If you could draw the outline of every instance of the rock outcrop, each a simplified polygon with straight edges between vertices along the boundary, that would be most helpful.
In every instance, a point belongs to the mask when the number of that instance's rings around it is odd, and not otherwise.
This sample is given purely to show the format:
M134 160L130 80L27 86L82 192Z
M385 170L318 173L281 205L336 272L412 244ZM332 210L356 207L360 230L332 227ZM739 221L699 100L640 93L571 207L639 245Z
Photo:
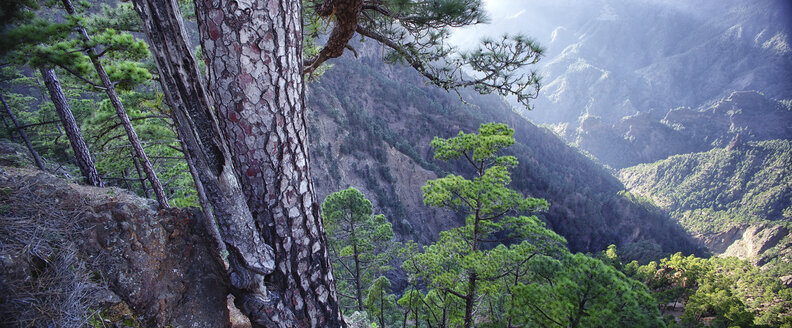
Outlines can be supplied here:
M77 185L38 170L2 166L0 170L0 257L2 264L0 275L0 309L0 321L11 324L19 320L51 321L59 326L81 326L90 320L96 323L114 320L150 327L225 327L230 325L226 304L227 286L225 271L214 241L207 232L204 220L199 211L190 209L157 211L155 203L116 188L96 188ZM20 316L25 301L32 310L39 303L41 311L30 311ZM62 288L50 289L46 285L56 283L63 279ZM64 254L73 254L66 262L60 260Z

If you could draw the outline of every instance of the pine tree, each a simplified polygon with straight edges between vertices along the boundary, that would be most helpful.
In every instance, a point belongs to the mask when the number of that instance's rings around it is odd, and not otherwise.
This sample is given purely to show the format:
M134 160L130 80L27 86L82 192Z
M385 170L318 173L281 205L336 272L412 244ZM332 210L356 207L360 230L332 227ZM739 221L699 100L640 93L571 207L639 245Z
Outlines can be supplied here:
M536 258L534 276L520 282L513 288L514 302L510 310L510 314L516 326L570 327L663 327L655 302L644 285L639 282L628 278L621 272L597 259L581 254L572 254L566 253L559 259L544 257Z
M148 56L145 43L137 40L130 34L103 27L96 27L92 19L76 13L87 8L85 3L80 3L77 9L68 1L61 2L70 14L58 20L48 19L58 11L53 7L39 9L38 4L18 7L21 18L3 31L3 42L9 42L9 47L2 49L2 56L11 63L21 66L28 65L39 68L59 117L74 151L76 162L88 183L96 185L102 184L85 141L68 103L82 102L90 98L98 98L94 91L100 90L108 92L111 99L108 103L117 108L116 113L121 119L121 124L132 138L130 144L135 150L132 162L139 162L139 169L146 171L162 206L168 206L167 199L151 164L148 160L136 161L139 154L147 156L132 124L128 111L124 106L123 92L151 80L151 74L138 62ZM72 94L72 99L68 98L55 75L55 69L67 73L84 85L70 83L68 75L63 84ZM104 132L93 141L100 141L103 147L106 143ZM88 41L86 25L90 28L94 38ZM104 83L92 82L101 75L105 75ZM91 70L94 62L101 64L101 70ZM109 178L127 183L126 176ZM75 37L74 31L82 31L80 37ZM47 6L55 6L55 2L48 2ZM98 62L103 57L107 65ZM142 181L144 193L148 190ZM128 159L129 152L125 152L124 158ZM100 101L100 108L105 104Z
M46 68L41 68L40 70L51 99L73 149L77 164L87 184L102 187L103 183L95 166L89 149L83 138L77 123L73 115L54 70Z
M449 209L465 214L465 224L461 227L441 232L438 241L427 247L411 261L406 261L404 267L411 274L427 280L431 292L442 300L443 317L448 319L440 324L463 324L466 328L474 325L473 315L487 299L497 297L496 291L503 282L503 278L519 272L534 256L558 252L565 240L550 230L535 216L525 216L521 213L538 211L547 207L548 203L543 200L524 196L507 187L511 181L509 170L517 165L517 160L512 156L502 156L498 153L514 143L513 130L502 124L481 124L478 133L461 133L450 139L435 138L432 142L436 158L443 160L460 160L473 168L474 176L470 178L452 174L442 178L428 181L424 187L424 201L427 205Z
M383 215L373 215L372 203L358 190L350 187L344 190L330 194L322 204L322 211L333 263L334 270L339 286L339 295L355 302L354 306L360 311L364 311L364 296L373 284L374 278L387 269L387 263L392 257L393 250L392 241L394 234L391 225Z
M140 161L148 180L151 184L160 207L165 208L170 208L167 197L160 181L146 153L123 105L116 91L115 85L108 74L100 59L101 55L96 50L91 43L91 40L86 29L78 23L76 27L82 39L82 44L86 54L94 67L103 87L115 110L126 132L129 143L131 144L138 159ZM70 0L62 0L62 3L68 15L75 16L77 13Z
M365 301L365 307L370 317L371 317L378 323L378 327L386 328L388 323L393 321L394 316L396 313L396 296L391 293L391 281L384 276L381 276L375 279L368 291Z
M17 132L24 142L30 153L37 167L41 170L45 170L45 169L39 154L34 148L30 140L24 130L24 128L19 122L9 107L7 103L0 93L0 101L2 104L6 115L10 118L12 123L14 127L14 131Z
M326 1L309 6L319 19L334 17L335 24L329 40L318 56L303 67L303 22L301 1L262 1L238 2L196 1L196 11L209 77L209 88L204 88L198 68L184 39L185 34L178 4L174 1L133 0L159 70L168 103L173 108L180 137L184 139L220 225L225 242L240 251L233 265L232 281L239 306L255 325L292 326L337 326L342 324L326 242L311 178L305 117L303 73L310 73L325 60L340 55L353 35L357 33L396 47L398 54L435 83L448 89L474 85L479 91L512 94L527 102L539 84L535 74L515 75L510 71L538 60L541 49L525 38L506 38L504 43L490 41L483 44L482 49L451 64L466 64L485 73L483 79L446 83L459 79L459 70L450 69L439 60L448 54L425 58L431 51L429 44L416 44L409 40L431 40L438 46L448 37L448 28L480 22L480 2L471 0L433 1L414 6L407 2ZM376 32L375 27L385 28L404 21L403 33L388 35ZM383 18L363 27L357 23L374 16ZM238 234L253 227L258 227L242 241Z

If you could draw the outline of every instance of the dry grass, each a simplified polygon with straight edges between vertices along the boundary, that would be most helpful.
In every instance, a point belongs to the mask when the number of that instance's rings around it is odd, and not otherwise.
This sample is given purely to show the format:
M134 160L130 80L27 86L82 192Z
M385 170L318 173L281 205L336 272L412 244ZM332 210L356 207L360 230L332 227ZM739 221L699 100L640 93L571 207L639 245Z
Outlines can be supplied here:
M81 212L64 209L60 204L61 200L55 196L54 186L36 184L35 180L17 176L13 178L0 172L0 250L0 324L4 327L83 327L89 325L89 319L93 314L92 306L96 304L96 294L102 287L101 279L89 271L86 262L78 257L76 246L70 241L81 236Z

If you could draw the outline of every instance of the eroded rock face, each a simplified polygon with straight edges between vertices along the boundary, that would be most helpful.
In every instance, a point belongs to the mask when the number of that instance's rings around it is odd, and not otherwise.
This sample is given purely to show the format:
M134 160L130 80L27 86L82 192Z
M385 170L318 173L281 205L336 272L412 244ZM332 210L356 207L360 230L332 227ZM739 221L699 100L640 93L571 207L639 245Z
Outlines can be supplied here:
M229 317L226 305L227 285L223 266L216 251L216 244L206 231L200 211L172 209L157 212L155 203L115 188L98 188L75 185L41 171L4 167L0 178L0 189L5 191L3 202L7 207L0 215L3 219L24 217L47 221L64 232L53 238L55 243L73 245L79 257L91 272L105 281L109 289L131 308L136 320L146 327L228 327ZM110 297L100 301L112 303L119 301ZM5 229L4 233L11 235L16 232ZM11 241L14 236L0 236Z
M744 230L739 239L734 240L721 255L727 257L732 256L744 259L757 259L766 251L776 246L783 238L789 234L789 230L779 225L753 225Z
M716 254L722 254L737 240L741 238L746 229L746 226L735 226L723 231L711 234L698 234L693 236L698 240L709 250Z
M222 327L227 325L225 274L222 265L218 263L209 237L200 221L201 217L197 211L177 210L173 209L157 212L127 203L108 201L97 205L92 213L86 213L87 224L91 226L81 244L81 248L87 255L101 257L102 269L109 281L111 289L131 305L137 314L146 317L146 321L160 326L171 324L182 327Z

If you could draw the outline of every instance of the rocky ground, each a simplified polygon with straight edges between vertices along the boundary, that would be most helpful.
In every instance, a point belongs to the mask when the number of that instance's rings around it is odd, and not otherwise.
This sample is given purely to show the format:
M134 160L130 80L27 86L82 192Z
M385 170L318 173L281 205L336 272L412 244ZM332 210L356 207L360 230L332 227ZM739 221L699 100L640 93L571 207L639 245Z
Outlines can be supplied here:
M230 325L224 268L216 251L216 243L206 231L202 215L195 209L156 210L156 203L117 188L96 188L70 183L67 179L26 167L24 150L4 143L0 158L0 237L0 321L12 327L114 327L162 327L168 325L183 327L225 327Z

